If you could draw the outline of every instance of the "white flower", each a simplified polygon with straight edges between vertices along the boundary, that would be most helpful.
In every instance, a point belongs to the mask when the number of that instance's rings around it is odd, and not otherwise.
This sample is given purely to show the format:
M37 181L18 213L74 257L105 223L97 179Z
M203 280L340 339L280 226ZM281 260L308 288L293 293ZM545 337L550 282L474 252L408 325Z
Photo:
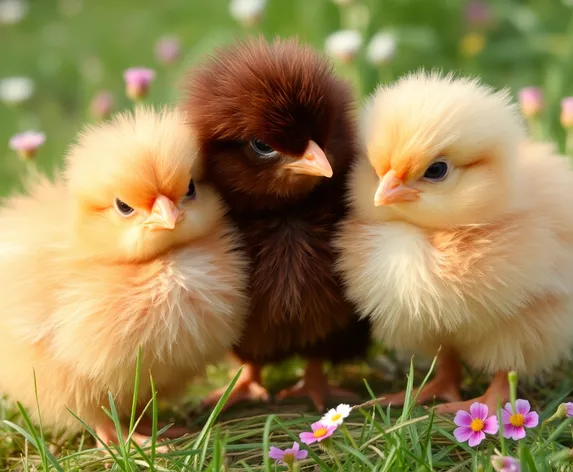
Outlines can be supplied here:
M230 9L231 14L236 20L245 25L249 26L257 23L261 18L266 4L266 0L231 0Z
M394 57L396 50L396 39L393 33L386 32L379 32L373 36L367 48L366 55L368 60L375 65L381 65L387 63Z
M15 24L21 21L26 15L28 11L29 7L26 1L20 0L0 0L0 24Z
M323 417L320 421L322 424L328 427L341 425L346 417L348 417L352 409L348 404L340 404L334 409L330 409Z
M19 104L29 99L32 95L34 91L34 82L30 79L26 77L8 77L6 78L0 79L0 101L9 104Z
M360 32L355 30L340 30L328 36L325 43L325 49L328 54L346 63L351 62L356 56L362 44L362 38Z

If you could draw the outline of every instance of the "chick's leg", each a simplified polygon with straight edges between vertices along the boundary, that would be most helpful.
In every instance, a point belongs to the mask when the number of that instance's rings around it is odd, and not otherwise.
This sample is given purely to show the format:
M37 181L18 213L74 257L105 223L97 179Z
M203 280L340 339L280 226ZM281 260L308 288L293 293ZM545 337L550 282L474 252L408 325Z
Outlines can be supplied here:
M179 438L191 432L188 428L181 426L171 425L161 436L166 438L173 439ZM144 415L139 422L136 431L141 434L151 436L153 427L152 419ZM158 421L157 426L158 431L166 427L169 423L162 422Z
M323 370L323 361L319 359L311 359L308 363L303 377L298 383L291 387L283 390L277 395L277 399L282 400L286 398L306 396L310 397L319 412L323 411L325 406L325 400L327 396L346 398L357 398L356 394L348 390L343 389L337 386L329 384L328 379Z
M244 367L239 378L234 386L226 403L222 409L225 409L238 402L250 400L267 402L271 399L266 389L262 386L261 371L261 366L247 362ZM202 407L214 407L227 390L227 386L216 390L208 394L202 403Z
M462 367L456 354L452 351L445 350L441 352L438 359L437 369L435 377L429 381L421 388L415 388L412 392L412 397L417 396L416 403L421 404L429 402L436 398L440 398L449 402L456 402L461 400L459 389L462 379ZM379 404L386 405L391 404L395 406L400 406L404 404L406 395L406 391L396 393L387 395L382 395L383 399Z
M118 434L114 424L110 421L105 421L95 427L95 432L99 438L97 441L97 447L102 448L106 448L103 446L110 446L112 443L119 444ZM146 436L135 432L131 436L131 440L141 447L150 447L151 443L151 440L150 436ZM169 451L168 446L164 445L162 446L157 446L155 451L162 453L166 453ZM124 442L129 435L127 429L122 427L122 433Z
M483 395L479 397L466 401L459 401L438 405L435 409L436 413L443 414L454 413L460 410L464 410L469 411L471 405L475 402L486 404L490 414L496 414L498 402L503 406L503 402L509 401L509 384L507 374L507 372L498 372Z

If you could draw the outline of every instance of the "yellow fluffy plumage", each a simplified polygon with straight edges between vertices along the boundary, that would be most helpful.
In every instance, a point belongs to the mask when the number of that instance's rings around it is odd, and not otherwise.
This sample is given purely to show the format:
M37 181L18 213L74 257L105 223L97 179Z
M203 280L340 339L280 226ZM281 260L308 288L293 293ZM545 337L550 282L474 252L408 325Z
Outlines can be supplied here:
M3 337L0 346L0 390L36 412L33 369L37 380L39 406L44 423L59 427L78 428L79 422L67 411L68 407L108 441L115 440L113 428L100 406L107 404L108 390L113 394L120 415L128 415L131 403L138 346L142 347L140 397L143 406L150 398L149 370L161 397L179 394L192 376L202 372L205 365L222 357L241 334L245 308L245 278L243 261L234 232L225 220L221 202L211 187L190 181L201 176L194 141L180 111L166 110L161 113L141 108L134 113L121 115L111 122L86 130L67 156L65 173L54 182L39 177L30 182L28 195L9 198L0 211L0 331ZM126 216L117 211L116 197L134 210Z
M351 183L352 216L344 223L339 241L342 255L339 266L347 283L348 295L373 322L376 336L390 347L432 355L442 346L436 377L419 395L420 402L439 396L451 402L440 407L442 413L468 407L470 402L459 402L460 358L473 367L496 374L491 386L479 400L493 407L508 396L506 371L514 369L528 376L549 368L570 355L573 341L573 173L567 160L556 154L553 146L527 141L519 114L506 92L495 92L475 80L421 73L405 77L393 85L376 91L363 115L365 158L355 167ZM389 395L386 402L401 403L404 393Z

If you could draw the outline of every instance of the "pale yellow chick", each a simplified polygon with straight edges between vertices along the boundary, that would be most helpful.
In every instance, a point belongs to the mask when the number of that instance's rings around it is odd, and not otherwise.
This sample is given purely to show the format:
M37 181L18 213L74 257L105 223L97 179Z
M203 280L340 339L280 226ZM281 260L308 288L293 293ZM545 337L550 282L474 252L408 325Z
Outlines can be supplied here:
M343 253L339 265L347 284L347 294L372 321L376 336L392 348L433 356L442 345L435 378L418 394L418 402L427 402L435 396L452 403L439 406L439 412L449 412L468 407L474 400L460 403L461 359L474 368L494 374L494 379L480 401L493 408L508 397L507 371L514 369L527 376L549 369L571 354L573 339L573 174L569 162L548 145L528 142L518 111L506 91L496 92L475 80L421 73L405 77L393 85L377 89L364 112L362 129L366 155L354 170L351 182L352 214L343 227L339 243ZM386 403L402 404L404 392L387 396Z
M40 410L44 424L72 429L81 425L66 409L70 409L97 432L103 442L117 442L114 427L100 406L109 407L108 390L112 392L119 413L125 417L130 412L138 347L142 349L139 401L142 408L151 398L149 371L161 397L180 394L190 378L203 371L205 365L222 358L241 334L245 311L245 268L234 231L225 220L220 199L209 186L193 181L201 176L194 140L181 112L167 110L159 113L141 107L133 114L122 114L109 123L86 129L67 156L65 173L53 183L42 177L30 182L28 195L7 199L0 211L0 378L0 391L23 403L32 413L36 413L33 371L36 375ZM134 439L140 444L147 438L136 433Z

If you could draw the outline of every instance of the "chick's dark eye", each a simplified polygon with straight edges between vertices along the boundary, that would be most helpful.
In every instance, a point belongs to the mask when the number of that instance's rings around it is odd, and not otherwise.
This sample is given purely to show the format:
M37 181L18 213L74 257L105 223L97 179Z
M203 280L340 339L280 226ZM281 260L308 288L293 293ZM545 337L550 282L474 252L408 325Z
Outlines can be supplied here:
M260 156L265 157L272 157L276 155L276 151L271 147L260 140L256 138L250 141L250 145L253 150Z
M449 170L449 166L447 162L442 160L440 160L432 163L427 169L425 173L423 178L427 180L436 182L444 179L447 175Z
M123 216L130 216L134 211L134 209L119 199L115 197L114 205L117 211Z
M185 195L185 198L190 199L194 199L196 196L196 192L195 185L193 181L194 180L190 180L187 192Z

